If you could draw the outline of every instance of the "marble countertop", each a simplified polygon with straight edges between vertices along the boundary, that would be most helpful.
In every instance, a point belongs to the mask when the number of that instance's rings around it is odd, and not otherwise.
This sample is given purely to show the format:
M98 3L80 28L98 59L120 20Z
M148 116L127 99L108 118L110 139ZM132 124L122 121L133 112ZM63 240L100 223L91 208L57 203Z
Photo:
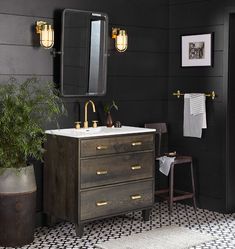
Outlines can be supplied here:
M93 128L82 128L78 129L72 128L64 129L46 130L45 133L48 134L63 136L77 138L95 137L102 136L118 135L127 134L133 134L142 133L155 132L155 129L144 128L138 127L127 126L123 126L120 128L109 128L105 126L99 126L101 127Z

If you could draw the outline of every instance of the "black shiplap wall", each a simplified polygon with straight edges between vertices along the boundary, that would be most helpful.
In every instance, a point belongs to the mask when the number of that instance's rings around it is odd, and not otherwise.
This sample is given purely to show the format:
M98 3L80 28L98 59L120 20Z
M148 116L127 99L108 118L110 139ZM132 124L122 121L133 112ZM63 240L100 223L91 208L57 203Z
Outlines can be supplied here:
M56 0L48 1L44 0L40 1L32 0L0 0L0 84L12 75L20 80L33 76L39 77L42 81L49 80L58 79L59 73L48 50L39 47L38 42L38 37L34 33L34 22L41 19L54 23L56 37L60 31L60 14L62 9L67 8L71 8L83 10L90 10L106 12L108 14L110 23L109 26L111 32L111 26L119 26L127 29L129 36L129 47L126 53L118 53L113 48L113 42L110 38L110 43L108 63L108 88L107 95L103 97L94 97L93 100L97 103L98 109L98 116L101 125L104 119L102 108L102 103L114 99L119 104L119 111L113 114L114 118L120 120L123 124L141 126L146 122L166 120L167 116L167 88L168 66L168 0L127 0L129 1L121 0L117 1L111 0ZM68 116L60 119L61 127L73 127L74 121L83 120L83 106L87 98L63 98L68 111ZM38 189L38 198L37 209L39 212L42 208L42 165L36 165L36 174ZM55 40L55 47L60 47L59 41ZM50 124L47 128L54 128ZM59 62L57 57L55 62Z
M228 191L227 186L227 178L226 137L228 134L226 119L227 107L227 69L224 64L224 60L227 58L225 44L229 40L225 35L225 5L231 5L235 5L234 1L229 1L225 4L224 1L214 0L170 0L169 9L169 71L168 94L169 99L168 104L168 120L170 124L170 142L177 151L190 154L195 158L195 173L198 198L200 206L214 210L221 211L229 211L230 207L227 206ZM183 137L183 98L179 99L172 96L172 93L178 89L184 92L203 92L208 93L214 90L218 96L215 100L207 99L207 130L204 130L202 139ZM214 47L213 51L214 59L214 63L213 67L197 68L180 68L180 35L185 34L193 34L214 32ZM180 185L187 185L182 177L179 176Z

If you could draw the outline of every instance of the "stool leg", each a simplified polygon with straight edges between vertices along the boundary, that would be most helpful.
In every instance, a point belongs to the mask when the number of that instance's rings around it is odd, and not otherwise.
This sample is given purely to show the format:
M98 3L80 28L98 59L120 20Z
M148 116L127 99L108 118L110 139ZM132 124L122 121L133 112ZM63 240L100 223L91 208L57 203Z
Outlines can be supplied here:
M170 214L171 214L173 207L173 202L174 186L174 163L171 164L170 175L170 179L169 194L169 210Z
M194 178L193 169L193 164L191 161L191 172L192 184L193 198L193 202L195 213L197 209L196 205L195 192L195 190Z

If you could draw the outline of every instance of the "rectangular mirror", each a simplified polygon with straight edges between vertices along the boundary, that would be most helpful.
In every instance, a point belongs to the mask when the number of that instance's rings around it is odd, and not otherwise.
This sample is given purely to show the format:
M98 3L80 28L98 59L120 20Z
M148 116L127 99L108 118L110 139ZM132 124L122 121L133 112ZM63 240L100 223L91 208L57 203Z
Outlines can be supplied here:
M74 97L77 96L98 96L106 94L107 70L107 48L108 26L108 18L106 14L94 12L69 9L64 9L62 16L62 22L61 63L61 92L62 96Z

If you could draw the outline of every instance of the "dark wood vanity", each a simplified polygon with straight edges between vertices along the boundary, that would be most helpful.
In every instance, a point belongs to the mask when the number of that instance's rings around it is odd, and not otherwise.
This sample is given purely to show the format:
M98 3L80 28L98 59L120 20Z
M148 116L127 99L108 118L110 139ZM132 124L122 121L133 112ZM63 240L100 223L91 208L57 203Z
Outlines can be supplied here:
M82 236L84 224L90 221L118 215L137 210L142 210L143 218L149 220L150 210L154 202L154 167L155 163L154 148L154 142L155 136L154 132L143 132L145 133L114 135L107 136L81 137L77 138L47 134L46 151L44 173L44 208L45 212L50 219L57 218L72 222L76 225L76 232L78 236Z

